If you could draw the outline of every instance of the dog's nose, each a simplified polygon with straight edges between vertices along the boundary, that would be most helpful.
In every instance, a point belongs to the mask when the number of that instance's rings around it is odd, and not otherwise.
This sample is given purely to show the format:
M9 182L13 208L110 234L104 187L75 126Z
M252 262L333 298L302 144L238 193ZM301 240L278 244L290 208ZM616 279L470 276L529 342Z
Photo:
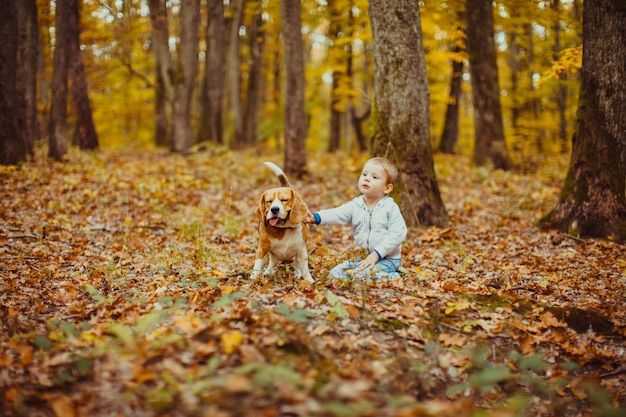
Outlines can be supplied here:
M271 209L270 209L273 214L277 214L279 211L280 210L279 207L271 207Z

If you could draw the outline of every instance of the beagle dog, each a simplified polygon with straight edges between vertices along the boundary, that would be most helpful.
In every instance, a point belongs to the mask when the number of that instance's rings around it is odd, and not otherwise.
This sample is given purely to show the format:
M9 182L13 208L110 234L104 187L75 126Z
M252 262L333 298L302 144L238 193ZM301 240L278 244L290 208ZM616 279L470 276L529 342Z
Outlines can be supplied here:
M255 214L259 221L259 242L255 257L251 278L256 278L261 272L264 259L268 254L269 263L263 274L271 274L276 264L281 261L293 260L297 277L302 278L309 282L314 282L308 267L308 254L306 245L308 234L308 225L302 223L309 210L300 195L292 188L287 177L281 168L270 162L265 162L266 166L278 176L281 187L266 190L261 196Z

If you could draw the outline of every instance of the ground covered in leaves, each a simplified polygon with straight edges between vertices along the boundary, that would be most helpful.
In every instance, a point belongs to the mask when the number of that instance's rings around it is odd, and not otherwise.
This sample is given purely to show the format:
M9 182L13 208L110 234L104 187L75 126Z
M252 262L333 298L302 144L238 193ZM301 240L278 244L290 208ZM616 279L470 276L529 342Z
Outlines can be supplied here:
M311 285L296 279L287 265L273 277L250 281L249 274L257 239L253 212L261 191L278 183L262 163L266 159L279 163L281 158L219 151L198 152L186 158L158 152L72 154L68 163L56 164L41 158L20 168L0 168L0 414L10 416L500 416L526 415L541 416L626 415L626 246L605 240L586 240L537 229L536 221L556 203L567 160L526 161L522 171L504 172L471 168L466 158L437 156L437 172L444 200L453 222L448 229L412 228L404 246L404 277L386 282L326 280L325 272L353 252L349 228L312 226L310 266L317 283ZM361 162L347 158L310 155L308 178L293 182L313 210L338 205L356 195L356 179Z

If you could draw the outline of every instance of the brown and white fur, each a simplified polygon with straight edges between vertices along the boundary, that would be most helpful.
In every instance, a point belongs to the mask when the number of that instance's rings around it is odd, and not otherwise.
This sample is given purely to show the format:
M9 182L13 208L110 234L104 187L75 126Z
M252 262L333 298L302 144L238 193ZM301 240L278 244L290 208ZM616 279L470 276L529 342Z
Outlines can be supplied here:
M278 177L281 187L266 190L261 196L259 203L254 213L259 221L259 241L251 278L255 278L261 273L264 259L267 254L269 259L267 267L263 273L271 274L276 264L281 261L293 260L296 276L310 282L314 282L308 267L308 254L306 244L308 236L308 226L302 222L309 210L300 195L293 189L287 177L281 168L270 162L264 162Z

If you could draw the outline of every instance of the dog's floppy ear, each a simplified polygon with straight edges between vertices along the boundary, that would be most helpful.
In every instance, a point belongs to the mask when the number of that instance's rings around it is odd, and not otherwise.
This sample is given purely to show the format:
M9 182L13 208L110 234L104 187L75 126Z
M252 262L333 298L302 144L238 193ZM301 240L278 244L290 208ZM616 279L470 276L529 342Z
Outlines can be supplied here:
M301 197L296 191L292 190L293 196L293 206L291 210L289 221L293 224L299 224L303 222L305 217L308 212L308 208L307 206Z
M255 211L255 215L259 221L263 222L265 221L264 204L265 197L265 193L263 193L260 198L259 202Z

